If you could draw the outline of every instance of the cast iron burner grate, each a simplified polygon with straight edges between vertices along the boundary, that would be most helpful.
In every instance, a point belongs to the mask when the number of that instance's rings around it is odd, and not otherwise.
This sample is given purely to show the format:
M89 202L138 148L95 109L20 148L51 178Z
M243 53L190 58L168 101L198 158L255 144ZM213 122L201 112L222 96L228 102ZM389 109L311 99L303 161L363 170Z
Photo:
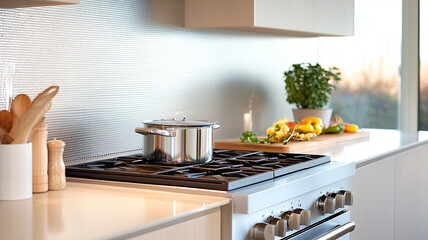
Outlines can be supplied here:
M213 160L207 163L182 166L163 164L155 164L145 159L139 154L66 166L66 175L69 177L76 177L107 180L155 184L178 186L190 187L229 191L305 169L310 168L325 163L330 162L330 156L321 155L281 153L256 152L236 150L214 150L213 155Z

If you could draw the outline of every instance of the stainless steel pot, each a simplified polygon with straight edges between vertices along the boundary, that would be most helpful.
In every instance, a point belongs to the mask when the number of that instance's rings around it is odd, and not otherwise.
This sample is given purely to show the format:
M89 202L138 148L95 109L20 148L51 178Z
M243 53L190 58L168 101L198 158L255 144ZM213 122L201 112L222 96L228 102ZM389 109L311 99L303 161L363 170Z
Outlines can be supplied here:
M220 126L217 122L201 121L189 121L184 118L181 120L174 119L170 120L153 120L143 122L144 127L137 127L135 131L143 135L143 156L149 160L156 162L179 164L182 165L187 164L204 163L212 160L213 150L213 130L219 128Z

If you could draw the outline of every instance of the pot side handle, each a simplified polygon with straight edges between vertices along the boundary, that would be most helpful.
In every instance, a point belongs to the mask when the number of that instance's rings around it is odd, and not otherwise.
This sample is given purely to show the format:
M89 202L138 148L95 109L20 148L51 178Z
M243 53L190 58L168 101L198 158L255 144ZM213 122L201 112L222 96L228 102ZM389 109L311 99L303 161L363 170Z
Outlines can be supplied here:
M137 127L135 130L135 132L143 135L158 135L168 137L174 137L176 136L176 132L174 131L166 130L155 128L147 128Z
M220 128L220 124L216 121L214 122L213 123L213 127L212 125L213 129L214 130L215 130L219 128Z

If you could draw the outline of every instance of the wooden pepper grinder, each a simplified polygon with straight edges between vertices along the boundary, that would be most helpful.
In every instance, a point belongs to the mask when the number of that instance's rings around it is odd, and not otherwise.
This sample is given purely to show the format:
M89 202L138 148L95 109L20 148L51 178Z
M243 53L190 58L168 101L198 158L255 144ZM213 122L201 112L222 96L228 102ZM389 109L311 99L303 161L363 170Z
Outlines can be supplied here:
M63 141L55 139L47 143L49 155L48 174L48 180L49 190L63 190L66 186L65 167L63 159L63 155L65 143Z
M48 191L48 162L47 147L46 143L47 139L47 124L42 123L35 131L31 139L32 145L32 170L33 178L32 176L33 186L33 193L37 193L44 192Z

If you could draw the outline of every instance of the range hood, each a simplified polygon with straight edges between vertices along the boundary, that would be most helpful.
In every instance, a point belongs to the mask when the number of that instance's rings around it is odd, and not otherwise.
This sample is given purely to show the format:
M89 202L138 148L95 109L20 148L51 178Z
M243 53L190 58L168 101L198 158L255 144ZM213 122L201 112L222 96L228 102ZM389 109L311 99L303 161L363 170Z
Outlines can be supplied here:
M354 33L354 0L213 0L185 0L185 27L190 28L217 28L238 29L242 30L264 32L292 36L306 36L310 37L325 36L352 36Z
M0 8L14 8L33 7L48 6L61 5L76 4L80 3L80 0L0 0Z

